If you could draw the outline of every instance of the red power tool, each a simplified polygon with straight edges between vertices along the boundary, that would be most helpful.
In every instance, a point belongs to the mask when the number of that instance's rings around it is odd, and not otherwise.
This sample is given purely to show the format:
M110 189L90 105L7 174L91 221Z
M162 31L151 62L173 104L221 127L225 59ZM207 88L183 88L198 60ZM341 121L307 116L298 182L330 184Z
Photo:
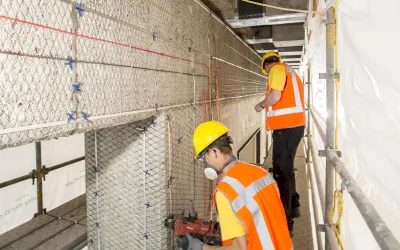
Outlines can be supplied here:
M189 217L184 217L181 219L176 219L172 216L165 220L165 226L170 229L174 230L176 237L176 246L182 249L187 250L189 241L186 236L187 233L189 233L195 238L200 239L203 243L214 246L222 246L221 238L220 233L219 227L219 223L213 220L209 220L202 218L197 218L197 216L190 216L194 213L190 213Z

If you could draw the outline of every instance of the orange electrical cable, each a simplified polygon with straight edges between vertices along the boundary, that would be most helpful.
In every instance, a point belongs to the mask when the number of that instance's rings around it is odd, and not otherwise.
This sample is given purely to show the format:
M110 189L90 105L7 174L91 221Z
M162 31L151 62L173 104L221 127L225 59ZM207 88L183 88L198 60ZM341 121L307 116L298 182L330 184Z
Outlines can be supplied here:
M216 62L215 64L215 72L216 90L216 109L217 115L216 113L217 119L217 121L220 121L220 98L219 89L218 72L218 66ZM215 37L214 38L214 54L217 55L217 41Z

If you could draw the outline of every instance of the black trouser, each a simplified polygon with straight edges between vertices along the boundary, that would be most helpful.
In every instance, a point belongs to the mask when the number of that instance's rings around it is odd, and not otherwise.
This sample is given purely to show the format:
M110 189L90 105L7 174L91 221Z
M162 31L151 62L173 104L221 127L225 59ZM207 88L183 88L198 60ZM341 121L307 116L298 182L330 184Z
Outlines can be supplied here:
M287 219L289 230L292 230L294 222L292 215L292 209L300 206L299 201L299 196L296 190L296 186L294 170L294 160L298 146L304 134L305 127L303 126L293 128L274 130L273 133L273 176L277 183L280 192L280 196L284 207Z

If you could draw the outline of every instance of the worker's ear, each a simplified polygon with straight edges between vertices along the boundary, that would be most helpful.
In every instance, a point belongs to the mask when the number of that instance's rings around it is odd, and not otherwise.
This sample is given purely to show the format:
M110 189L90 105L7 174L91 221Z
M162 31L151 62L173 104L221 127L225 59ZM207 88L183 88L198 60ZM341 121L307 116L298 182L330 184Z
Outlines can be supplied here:
M210 150L210 154L213 154L213 157L216 158L218 157L218 154L221 154L220 150L216 148L212 148L212 150Z

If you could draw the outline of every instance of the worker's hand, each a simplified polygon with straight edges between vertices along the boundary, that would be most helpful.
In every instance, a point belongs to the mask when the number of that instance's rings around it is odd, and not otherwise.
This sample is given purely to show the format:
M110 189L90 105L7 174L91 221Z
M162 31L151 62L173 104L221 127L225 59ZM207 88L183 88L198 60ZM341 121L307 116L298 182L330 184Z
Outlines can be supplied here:
M264 109L258 104L260 103L256 104L256 106L254 108L256 112L260 112Z
M186 234L186 236L189 241L189 245L188 250L203 250L203 242L202 242L198 239L193 237L190 233Z

